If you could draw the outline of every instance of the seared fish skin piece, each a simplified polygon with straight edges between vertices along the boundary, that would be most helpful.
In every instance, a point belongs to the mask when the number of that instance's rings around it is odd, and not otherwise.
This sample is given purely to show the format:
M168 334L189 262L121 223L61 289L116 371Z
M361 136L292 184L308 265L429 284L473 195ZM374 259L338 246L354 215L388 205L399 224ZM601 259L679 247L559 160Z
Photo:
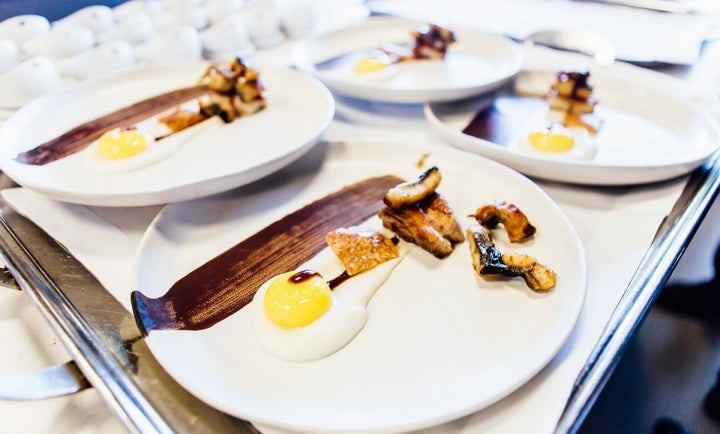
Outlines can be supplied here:
M541 264L533 257L523 254L503 254L497 249L492 240L488 228L481 225L473 225L466 230L473 267L479 276L486 275L499 274L511 277L521 276L531 290L538 292L548 292L556 286L557 274L549 268Z
M518 207L511 203L504 201L495 201L495 202L480 206L475 213L469 216L476 219L478 223L491 229L496 227L499 223L503 224L511 242L518 242L535 234L536 228L531 224L526 216Z

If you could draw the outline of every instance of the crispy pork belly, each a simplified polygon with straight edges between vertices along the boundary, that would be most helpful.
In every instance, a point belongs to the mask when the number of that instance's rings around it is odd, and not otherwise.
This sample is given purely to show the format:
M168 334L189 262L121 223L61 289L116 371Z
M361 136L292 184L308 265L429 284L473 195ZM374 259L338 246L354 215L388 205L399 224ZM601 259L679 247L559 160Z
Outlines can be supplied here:
M417 245L439 258L445 257L453 251L454 245L464 240L464 235L447 201L438 192L434 192L429 196L419 202L398 208L384 207L379 214L384 226L394 232L401 238Z
M425 28L417 30L412 33L415 42L412 51L412 57L415 59L428 59L435 60L444 59L449 46L456 41L454 33L448 29L442 27L435 24L430 24Z
M325 240L346 269L347 273L351 276L372 268L387 261L398 257L399 253L397 245L397 238L391 239L378 232L368 230L361 227L350 227L337 229L326 234Z
M201 113L188 110L178 110L158 119L159 122L165 125L173 132L177 132L201 122L207 119L207 117Z
M212 92L200 98L198 102L200 113L206 117L219 116L224 122L229 123L236 119L238 116L231 96L217 92Z
M478 223L491 229L502 223L506 231L511 242L517 242L522 240L535 234L536 229L529 221L525 214L513 204L503 201L495 201L495 202L480 206L471 217L474 217Z

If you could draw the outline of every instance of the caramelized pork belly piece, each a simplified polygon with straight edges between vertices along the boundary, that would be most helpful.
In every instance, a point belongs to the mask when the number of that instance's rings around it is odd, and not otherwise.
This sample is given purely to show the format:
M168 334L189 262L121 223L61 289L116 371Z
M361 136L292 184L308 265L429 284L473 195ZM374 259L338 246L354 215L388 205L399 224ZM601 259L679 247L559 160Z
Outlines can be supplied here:
M480 225L473 225L466 230L473 267L478 275L502 275L510 277L522 276L529 288L537 292L546 292L555 287L557 279L556 272L541 264L534 258L528 255L515 253L503 254L497 249L491 237L487 227Z
M513 204L503 201L495 201L495 202L480 206L471 217L475 218L478 223L491 229L502 223L506 231L511 242L517 242L522 240L535 234L536 229L529 221L525 214Z
M259 72L243 63L240 59L236 58L226 66L213 65L208 68L200 81L216 92L207 98L201 109L204 112L212 112L219 115L228 123L237 117L256 113L266 107L266 103L263 93L265 89L261 82Z
M415 244L439 258L445 257L452 252L455 244L464 241L464 236L447 201L438 192L434 192L419 202L397 208L386 207L380 211L379 215L385 227L391 230L404 240Z
M444 58L450 45L456 41L454 33L448 29L442 27L435 24L429 24L429 25L412 33L414 40L414 45L412 51L412 58L417 59L422 59L439 60Z
M325 238L327 243L341 262L350 276L360 273L399 256L396 236L391 239L380 233L360 227L351 227L349 228L341 228L328 233Z
M388 190L388 192L382 201L389 207L395 209L399 209L405 206L414 204L428 197L433 194L443 178L437 166L433 166L422 173L415 179L398 185Z
M433 166L421 173L416 179L399 184L389 190L383 199L386 207L380 211L379 215L385 227L395 232L400 238L418 245L439 258L445 257L451 253L455 244L464 241L464 235L461 228L445 198L436 191L442 179L441 173L437 167Z
M592 114L598 102L593 93L593 89L588 80L590 75L588 71L563 71L556 72L556 81L551 87L547 97L548 104L552 110L563 114L563 125L567 127L581 127L586 129L592 134L596 134L600 128L601 120Z
M201 113L188 110L183 110L181 109L160 118L157 120L168 127L172 132L177 132L201 122L207 119L207 117Z

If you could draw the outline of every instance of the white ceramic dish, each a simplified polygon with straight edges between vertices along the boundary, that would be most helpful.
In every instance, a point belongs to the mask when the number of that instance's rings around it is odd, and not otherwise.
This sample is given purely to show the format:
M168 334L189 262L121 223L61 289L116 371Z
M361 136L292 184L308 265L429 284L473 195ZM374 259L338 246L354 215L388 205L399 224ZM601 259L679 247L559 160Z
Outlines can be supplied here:
M318 69L316 65L329 59L352 56L391 44L406 44L412 42L410 32L426 23L403 19L382 17L370 19L366 23L307 39L295 45L292 55L294 64L318 77L333 90L352 97L385 102L404 103L421 103L431 101L449 101L476 95L496 88L511 78L519 71L522 60L522 52L518 45L506 38L477 31L454 29L457 42L450 47L444 61L413 61L401 63L389 68L396 68L397 72L389 76L385 74L378 76L358 74L352 71L353 62L338 62L338 66L328 69Z
M312 362L296 363L282 361L265 352L255 340L247 307L205 331L151 331L146 340L155 357L178 382L205 402L227 413L261 424L307 432L396 432L435 425L470 413L497 401L526 382L550 361L570 335L580 313L586 290L586 263L583 247L568 219L544 192L522 175L487 159L443 147L389 146L383 142L321 144L300 160L312 169L303 171L300 163L263 181L224 194L168 206L158 216L145 235L138 254L136 288L151 298L162 295L179 278L272 222L314 200L349 183L377 175L392 174L407 178L419 175L418 161L437 165L445 175L439 190L448 198L464 228L473 221L465 216L486 200L505 199L519 205L539 229L535 238L511 247L501 230L495 234L496 245L502 250L527 252L558 272L558 286L549 294L534 294L521 279L486 281L473 274L467 242L458 245L451 256L441 261L417 247L404 259L369 303L369 320L358 336L344 348L326 358Z
M96 80L91 80L44 96L23 107L0 128L0 168L17 183L59 200L99 206L135 206L173 202L195 198L230 189L255 180L279 169L293 161L314 145L333 117L334 102L328 89L314 78L301 72L289 70L260 71L266 90L267 108L254 115L237 119L227 125L214 118L164 140L178 140L179 148L168 157L154 164L128 172L106 171L92 165L85 150L45 165L30 165L17 162L15 158L19 152L26 151L87 121L153 95L194 84L205 70L207 64L184 64L137 68Z
M698 167L717 149L720 138L716 123L675 89L667 91L662 81L649 72L634 73L632 68L596 65L591 67L590 81L599 100L594 112L604 121L595 141L597 151L594 158L587 160L562 158L558 156L531 154L519 148L518 144L539 124L535 121L546 117L548 109L541 96L521 101L518 93L546 94L555 77L555 70L535 69L524 70L516 78L513 86L486 98L481 97L454 103L436 103L425 105L425 115L434 131L454 146L491 158L530 176L564 182L594 185L625 185L646 183L668 179L683 175ZM509 122L516 126L510 136L496 143L462 132L478 111L494 102ZM523 109L504 110L514 103Z

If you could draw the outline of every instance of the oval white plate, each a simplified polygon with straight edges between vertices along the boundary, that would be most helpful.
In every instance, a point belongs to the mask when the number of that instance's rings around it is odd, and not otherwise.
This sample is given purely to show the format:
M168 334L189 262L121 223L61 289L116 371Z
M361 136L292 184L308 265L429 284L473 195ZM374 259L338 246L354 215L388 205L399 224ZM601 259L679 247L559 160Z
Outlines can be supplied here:
M469 30L453 29L457 42L450 47L444 61L413 61L397 64L397 73L389 77L374 77L352 73L352 63L346 63L328 70L317 70L316 64L341 56L350 56L390 44L402 44L412 42L411 32L426 23L403 19L382 17L370 19L366 23L309 39L297 43L293 50L292 57L296 66L315 75L333 90L357 98L396 103L419 103L431 101L449 101L476 95L496 88L511 78L519 71L522 60L522 51L516 43L500 36Z
M163 160L140 169L124 172L105 171L90 164L86 149L75 154L42 166L22 164L14 160L18 153L32 148L67 131L75 126L104 114L157 94L196 83L208 64L184 64L179 65L138 68L104 78L85 82L42 97L19 110L0 128L0 169L19 184L59 200L90 205L111 206L134 206L165 203L191 199L227 190L258 179L283 167L299 157L315 144L332 119L334 112L334 102L330 93L322 83L302 72L290 70L261 70L261 76L266 89L267 108L251 116L240 118L226 125L214 118L165 140L178 139L181 143L179 149Z
M664 90L663 81L654 82L652 73L633 74L631 69L597 65L590 70L590 81L599 100L594 112L605 121L596 137L597 152L593 160L573 160L527 153L518 148L518 143L540 125L532 121L546 117L547 105L539 98L530 107L531 113L520 114L520 119L511 121L518 126L505 143L498 144L464 133L463 130L482 107L486 107L498 96L519 101L515 94L516 89L541 95L547 92L555 76L555 70L524 70L516 77L513 88L491 96L475 98L453 103L436 103L425 105L425 115L434 130L452 145L496 160L530 176L557 181L594 185L624 185L646 183L673 178L687 173L701 165L718 147L720 137L716 123L691 102L674 93Z
M522 385L546 365L563 345L579 317L586 290L586 262L583 248L569 220L542 190L518 173L492 161L445 147L392 146L360 142L336 144L319 146L299 161L321 167L300 173L280 172L262 181L223 194L165 207L146 233L137 256L137 289L149 296L160 296L179 278L270 223L320 197L350 183L378 175L393 174L407 178L419 175L418 161L437 165L445 176L438 190L447 197L464 228L473 221L465 216L486 200L503 199L516 203L539 229L532 240L511 246L501 230L494 237L500 250L530 253L558 272L558 286L549 294L536 294L520 279L489 281L475 276L466 242L458 245L452 255L441 261L418 248L405 257L368 305L370 319L357 337L346 347L325 359L304 363L283 362L262 350L253 333L248 309L243 309L206 331L151 331L146 343L164 368L184 387L209 404L225 412L261 424L308 432L394 432L431 426L465 415L495 402Z

